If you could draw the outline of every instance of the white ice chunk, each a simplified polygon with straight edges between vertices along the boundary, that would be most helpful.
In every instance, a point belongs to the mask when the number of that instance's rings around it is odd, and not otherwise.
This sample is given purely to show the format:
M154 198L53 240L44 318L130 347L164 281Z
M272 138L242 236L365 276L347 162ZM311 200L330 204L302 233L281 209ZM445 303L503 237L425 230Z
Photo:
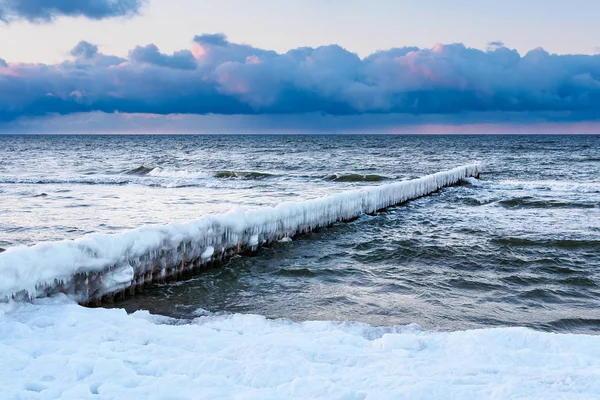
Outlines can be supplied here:
M258 235L252 235L249 240L248 243L249 246L253 247L258 245L259 244Z
M205 260L211 258L214 253L214 247L210 246L208 246L203 253L202 252L201 258Z
M129 265L123 267L112 270L105 274L104 273L104 277L103 284L105 289L113 290L114 289L118 290L126 288L129 286L134 278L134 269Z

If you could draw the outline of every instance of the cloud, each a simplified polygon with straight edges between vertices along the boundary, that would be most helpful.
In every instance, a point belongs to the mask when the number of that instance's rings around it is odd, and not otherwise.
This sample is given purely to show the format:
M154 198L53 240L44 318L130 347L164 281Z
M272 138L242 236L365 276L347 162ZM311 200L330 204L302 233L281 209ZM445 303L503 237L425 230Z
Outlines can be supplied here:
M6 61L4 59L0 58L0 67L8 67L8 65Z
M183 50L177 51L170 55L164 54L160 52L157 46L153 44L148 45L143 47L139 46L129 52L129 58L131 61L143 63L177 69L196 69L196 62L192 53L190 50Z
M98 46L85 41L81 41L71 50L70 54L76 57L81 57L85 59L90 59L94 57L94 56L98 54Z
M196 35L193 40L195 42L200 44L204 44L216 46L227 46L229 43L226 35L222 33L215 34L208 34Z
M69 53L75 58L74 62L66 61L59 65L65 70L68 70L73 67L81 69L86 69L108 67L116 66L127 61L127 59L111 55L106 55L100 52L97 45L84 41L80 41Z
M237 62L244 63L250 57L256 60L265 59L272 59L278 56L277 52L255 48L249 45L232 43L228 41L227 36L220 34L206 34L194 36L194 44L192 48L192 52L195 58L205 66L213 66L229 62Z
M48 22L59 16L79 17L80 16L96 20L114 17L131 16L137 14L145 1L146 0L0 0L0 21L9 22L14 20L23 19L32 22Z
M337 116L403 114L424 118L431 115L449 119L471 118L478 113L493 115L546 115L548 120L575 121L598 120L600 113L600 56L574 55L552 55L540 48L523 55L499 44L485 51L469 48L461 44L439 44L430 49L410 47L379 51L363 59L338 45L297 48L282 54L229 41L224 34L195 36L192 48L164 54L153 44L132 49L127 59L100 53L95 45L82 41L72 51L74 59L51 65L13 63L7 68L0 69L0 120L8 121L37 116L98 111L108 113L197 114L286 115L319 114Z

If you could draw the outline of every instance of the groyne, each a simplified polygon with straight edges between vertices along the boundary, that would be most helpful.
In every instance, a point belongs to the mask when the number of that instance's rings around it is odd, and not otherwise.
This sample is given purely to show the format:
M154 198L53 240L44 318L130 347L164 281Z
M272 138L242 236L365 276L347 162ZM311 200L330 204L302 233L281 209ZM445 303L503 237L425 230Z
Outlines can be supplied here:
M353 190L305 201L283 203L277 206L245 210L237 209L223 215L207 215L193 221L157 226L147 226L116 234L89 234L79 239L44 243L10 248L0 254L0 300L29 300L58 293L64 293L82 304L98 305L128 294L134 294L147 284L170 279L180 279L207 267L220 264L233 255L255 251L262 246L338 222L351 220L363 214L370 214L435 192L442 188L457 184L469 177L479 177L478 165L472 164L413 179Z

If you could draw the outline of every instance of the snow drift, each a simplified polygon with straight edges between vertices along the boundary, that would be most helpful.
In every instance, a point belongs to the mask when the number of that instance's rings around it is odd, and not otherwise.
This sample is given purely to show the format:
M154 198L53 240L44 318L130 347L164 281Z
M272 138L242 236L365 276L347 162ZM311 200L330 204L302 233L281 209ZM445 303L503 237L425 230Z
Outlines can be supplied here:
M196 220L184 223L173 223L163 226L147 226L117 234L90 234L76 240L41 243L30 247L22 246L9 249L0 255L0 299L28 299L61 292L82 303L96 301L127 289L134 290L147 282L177 275L213 262L221 261L230 255L244 251L253 251L261 245L286 238L340 221L352 219L364 213L371 213L426 195L470 177L478 176L477 164L473 164L425 176L421 178L344 192L308 201L283 203L277 206L247 210L237 209L222 215L208 215Z
M89 309L55 298L40 300L37 304L17 303L0 305L0 399L287 399L367 399L475 400L558 399L582 400L598 399L600 390L600 336L544 333L522 328L483 329L451 332L424 331L417 326L375 327L360 323L308 322L297 323L286 320L271 320L254 315L203 316L187 323L139 311L131 315L120 309Z

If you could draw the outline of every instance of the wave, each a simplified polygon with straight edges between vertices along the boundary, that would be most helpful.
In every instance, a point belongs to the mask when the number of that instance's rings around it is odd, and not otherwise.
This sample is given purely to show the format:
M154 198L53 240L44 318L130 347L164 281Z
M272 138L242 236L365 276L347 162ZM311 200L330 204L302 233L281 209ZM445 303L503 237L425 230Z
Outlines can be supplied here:
M130 175L137 175L142 176L146 175L154 177L176 178L183 179L195 179L218 178L220 179L235 178L250 180L257 180L275 177L278 175L272 173L253 171L244 171L224 170L212 172L182 169L175 169L156 167L149 167L141 166L134 169L126 171L125 174Z
M214 174L215 178L225 179L230 178L238 178L250 180L257 180L275 177L276 175L269 173L260 172L244 171L233 171L225 170L223 171L219 171Z
M138 167L131 170L126 171L125 174L130 175L137 175L141 176L146 175L153 171L156 168L150 167L146 167L142 165Z
M529 208L596 208L598 204L578 202L573 202L554 200L542 200L531 197L518 197L499 201L498 204L508 208L518 207Z
M86 173L80 176L53 177L43 176L0 176L0 184L35 184L39 185L56 184L106 185L117 185L136 184L155 187L179 187L200 186L205 185L207 181L215 177L239 177L245 179L260 179L272 176L271 174L255 172L229 172L229 176L223 175L219 172L215 174L210 172L181 169L175 169L156 167L147 167L142 165L138 167L118 173L98 173L96 174Z
M319 274L307 268L293 269L280 268L276 273L279 275L283 276L287 276L303 278L311 278L319 275Z
M141 166L124 172L124 174L129 175L146 176L167 178L188 179L205 179L213 177L216 178L237 178L251 180L257 180L277 176L273 174L264 172L246 171L241 171L225 170L212 173L204 171L198 171L183 169L175 169L156 167L149 167Z
M326 181L327 180L338 182L377 182L387 180L391 179L384 176L373 174L364 175L358 174L345 174L341 175L337 174L333 174L325 177Z
M154 171L146 175L140 176L126 174L120 175L106 175L75 177L56 178L46 177L0 177L0 184L42 185L104 185L111 186L115 185L119 186L132 184L151 187L170 188L203 187L220 186L214 181L210 183L210 176L184 177L168 176L163 173L154 175Z
M578 157L576 158L568 158L564 159L564 161L571 162L579 162L583 163L592 162L598 162L600 161L600 157Z
M197 172L182 170L174 170L141 166L121 173L113 174L109 173L92 175L88 174L81 176L53 177L41 176L0 176L0 184L53 185L69 184L86 185L119 185L136 184L146 186L171 188L197 186L203 186L207 184L206 180L212 177L210 174L203 172Z
M46 185L107 185L111 186L115 185L119 186L131 184L135 184L152 187L175 188L188 187L205 186L206 183L193 180L160 178L150 179L153 177L145 176L145 177L130 175L98 175L100 176L72 177L61 178L39 177L0 177L0 184Z
M592 287L596 287L598 286L594 280L588 277L580 276L577 276L573 277L569 277L562 280L558 283L563 284L569 286Z
M102 176L90 177L91 176L81 177L68 177L62 178L40 177L0 177L0 184L34 184L38 185L59 184L71 184L94 185L123 185L135 182L132 179L125 176L113 175L115 176L103 175Z
M161 178L165 178L185 180L190 180L207 179L211 177L211 174L204 171L191 170L183 169L174 169L157 167L148 173L149 177Z
M557 291L546 288L535 288L537 289L525 290L520 292L517 296L519 299L528 300L540 300L546 303L554 303L558 304L562 302L561 296Z
M465 179L464 178L463 182L468 185L477 186L482 186L482 181L473 177L469 177Z
M600 318L565 318L563 319L559 319L545 324L549 329L553 331L557 329L562 330L568 331L575 332L582 329L587 331L591 330L593 331L600 332Z
M550 248L577 249L600 249L600 240L587 240L565 239L550 239L546 240L542 239L538 240L524 238L510 237L502 238L492 239L492 242L500 245L511 246L543 247Z
M253 251L260 245L329 225L339 221L345 221L423 196L460 181L477 173L477 165L468 165L410 180L343 192L312 200L282 203L276 207L267 207L248 210L238 209L224 215L207 215L197 220L160 226L148 226L117 234L89 234L80 239L41 243L31 247L22 246L9 249L0 255L0 299L18 295L28 298L60 292L66 292L79 301L99 300L106 295L141 285L148 281L178 274L244 251Z
M592 182L551 181L520 181L506 180L508 181L490 182L480 181L480 185L490 189L511 190L531 190L552 191L574 193L600 193L600 183Z

